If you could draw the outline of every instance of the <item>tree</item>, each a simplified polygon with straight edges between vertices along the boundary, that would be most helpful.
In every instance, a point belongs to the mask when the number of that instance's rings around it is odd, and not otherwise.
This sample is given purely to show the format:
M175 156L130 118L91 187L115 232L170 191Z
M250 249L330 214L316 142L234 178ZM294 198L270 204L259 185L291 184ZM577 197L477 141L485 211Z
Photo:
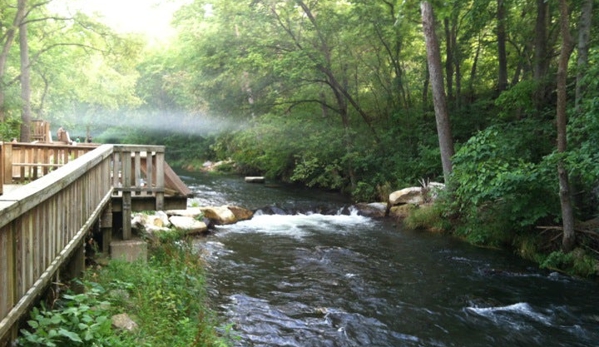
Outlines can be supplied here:
M560 24L560 29L562 40L562 46L560 52L557 77L557 110L556 114L558 139L557 140L557 151L561 154L565 153L567 149L567 139L566 135L567 127L567 82L568 62L574 46L572 37L570 33L568 5L566 0L559 0ZM562 159L560 159L558 165L559 187L559 192L561 205L563 229L562 248L567 252L572 250L576 241L574 227L574 214L573 210L568 176L568 172Z
M583 93L585 89L583 78L588 64L589 57L590 35L592 23L592 18L593 0L584 0L582 4L579 28L578 52L576 84L575 97L575 104L577 109L579 108Z
M20 78L21 82L21 100L22 104L21 119L21 127L20 142L30 142L30 125L32 117L31 114L31 89L29 52L27 28L27 22L24 20L27 7L27 0L18 0L18 11L21 15L19 22L19 36L20 56L21 74Z
M435 31L433 8L428 1L423 1L421 5L423 30L425 38L429 71L433 97L439 143L444 179L447 184L452 170L451 158L454 154L454 150L446 98L443 83L443 77L439 46Z
M507 36L506 29L506 15L505 0L497 0L497 34L498 56L498 82L497 87L499 92L503 91L507 88L508 82L507 60L506 45Z

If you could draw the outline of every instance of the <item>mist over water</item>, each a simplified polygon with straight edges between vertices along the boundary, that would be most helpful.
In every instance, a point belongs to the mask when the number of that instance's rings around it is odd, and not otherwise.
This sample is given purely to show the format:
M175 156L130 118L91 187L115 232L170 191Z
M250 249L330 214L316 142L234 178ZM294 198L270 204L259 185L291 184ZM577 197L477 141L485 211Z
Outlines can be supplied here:
M454 239L437 235L398 229L388 220L376 220L356 215L327 215L319 213L301 213L290 215L257 214L252 220L218 228L214 235L200 241L198 245L208 264L208 283L210 300L223 321L231 324L239 339L237 346L545 346L599 346L599 284L537 269L536 265L504 252L475 248ZM204 205L221 205L226 202L256 210L268 205L288 208L296 202L305 211L310 203L317 208L327 201L341 207L348 201L318 192L244 183L240 177L218 177L199 174L183 174L185 182L197 193L196 201Z
M65 116L65 121L52 121L52 127L57 129L61 124L70 132L71 136L84 135L89 127L93 137L106 136L113 134L120 134L135 131L146 133L153 133L157 136L171 134L201 136L215 135L224 132L241 129L245 126L243 122L233 120L222 117L212 116L205 113L173 112L158 113L154 112L144 113L140 111L128 112L124 111L117 113L101 113L90 115L75 115Z

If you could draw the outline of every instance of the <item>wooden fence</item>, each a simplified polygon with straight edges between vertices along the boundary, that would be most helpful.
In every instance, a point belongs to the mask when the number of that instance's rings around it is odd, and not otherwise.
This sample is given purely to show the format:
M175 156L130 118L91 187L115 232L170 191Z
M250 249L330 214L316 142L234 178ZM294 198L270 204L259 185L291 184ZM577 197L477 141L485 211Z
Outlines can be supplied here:
M75 146L63 144L41 144L19 143L5 142L2 146L2 154L4 165L4 184L23 183L33 181L64 165L88 152L93 150L98 146L79 145Z
M27 160L15 164L13 155L12 166L22 168L37 167L37 174L44 174L41 178L0 196L0 346L5 339L11 340L16 338L18 322L69 259L78 254L82 257L85 236L99 220L114 196L121 196L123 200L123 230L123 238L131 237L130 225L131 195L155 195L157 208L164 202L164 146L130 146L104 145L84 154L72 152L81 149L60 149L56 152L47 151L43 154L32 152L22 146L19 150L27 154L18 156ZM51 161L53 165L58 163L65 152L79 157L75 159L69 157L68 164L47 172L36 158ZM26 170L26 174L19 173L20 177L35 177L36 173ZM3 155L4 164L10 158ZM13 174L12 168L9 177Z

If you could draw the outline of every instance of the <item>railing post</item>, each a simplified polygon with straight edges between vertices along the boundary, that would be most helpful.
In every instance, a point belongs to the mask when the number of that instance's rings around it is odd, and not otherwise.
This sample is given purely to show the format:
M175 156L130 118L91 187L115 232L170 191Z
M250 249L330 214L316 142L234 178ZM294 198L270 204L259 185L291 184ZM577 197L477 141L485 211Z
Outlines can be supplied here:
M131 222L132 204L131 183L132 173L131 162L132 160L131 155L131 151L122 151L120 157L121 155L122 171L122 177L121 181L123 189L122 194L122 213L123 235L123 240L127 240L131 239Z
M156 195L156 211L160 211L164 210L164 190L165 186L164 167L165 163L164 158L164 152L156 152L156 186L157 190Z
M112 208L112 204L109 202L107 207L101 216L100 221L100 227L102 238L102 253L106 254L106 255L110 254L110 244L112 241L112 231L113 223Z
M10 143L4 143L3 146L2 154L3 160L3 166L4 174L3 183L6 184L11 184L12 182L13 167L12 162L13 164L12 155L12 144Z

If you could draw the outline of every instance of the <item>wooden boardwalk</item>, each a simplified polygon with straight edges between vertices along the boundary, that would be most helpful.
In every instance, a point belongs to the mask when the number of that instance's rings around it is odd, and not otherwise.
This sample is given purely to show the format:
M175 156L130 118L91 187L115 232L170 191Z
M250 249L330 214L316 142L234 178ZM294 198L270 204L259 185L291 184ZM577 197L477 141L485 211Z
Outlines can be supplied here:
M79 275L84 269L84 241L92 232L102 230L104 239L111 240L113 232L112 214L115 206L119 206L118 213L122 213L122 239L129 239L131 235L131 211L136 209L136 200L144 201L143 208L147 209L149 200L155 209L162 210L168 202L177 208L185 207L187 196L191 193L177 177L168 177L180 187L170 188L165 187L165 167L171 169L164 161L164 146L105 145L94 147L5 143L0 145L1 182L0 199L0 347L16 338L20 319L32 306L51 282L59 277L60 269L68 267L73 275ZM20 186L8 185L16 182L30 182ZM166 191L176 192L174 196L165 195Z

